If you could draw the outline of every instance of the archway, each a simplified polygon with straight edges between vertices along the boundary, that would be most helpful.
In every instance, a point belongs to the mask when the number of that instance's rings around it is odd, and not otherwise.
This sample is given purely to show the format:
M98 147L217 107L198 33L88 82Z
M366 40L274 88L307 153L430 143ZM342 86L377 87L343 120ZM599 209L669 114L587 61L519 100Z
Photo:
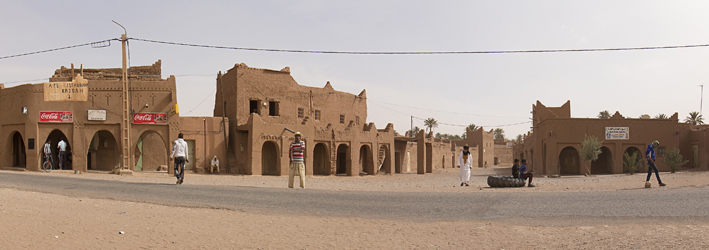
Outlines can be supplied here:
M387 173L387 167L391 166L391 160L389 156L390 154L389 149L386 145L382 145L379 150L378 153L378 160L377 164L378 168L378 173L385 174ZM442 162L445 166L445 156L443 156Z
M60 158L58 146L59 142L63 140L66 144L66 166L62 166L62 170L69 170L73 169L72 166L73 152L71 149L71 145L69 141L65 135L61 130L55 129L48 135L47 140L51 140L50 146L52 154L53 163L54 169L59 169Z
M12 143L11 141L12 149L11 147L12 163L12 167L19 167L26 168L26 154L24 142L22 137L19 132L16 131L12 133L11 139Z
M262 166L262 175L278 175L277 168L279 160L276 143L271 141L266 141L262 147L262 158L261 162Z
M372 152L369 146L367 145L362 145L360 148L360 153L359 162L360 168L361 166L360 172L364 172L370 175L374 175L374 168L372 164L373 157L372 156Z
M168 167L168 150L165 145L165 141L159 133L150 130L142 133L136 142L135 153L135 160L134 171L158 171L161 166ZM193 151L194 145L188 145L188 150ZM192 159L191 162L194 162L192 155L188 155L188 159ZM185 169L189 169L186 164Z
M612 173L613 165L613 160L611 151L606 147L602 145L601 150L601 154L599 155L597 160L592 162L591 165L591 170L592 174L610 174Z
M349 146L345 144L342 144L338 146L337 151L337 155L336 164L337 162L336 170L336 174L347 174L347 162L349 154Z
M644 165L642 161L643 161L643 155L642 157L643 152L642 152L636 147L631 147L633 146L629 147L624 151L624 155L626 154L627 154L632 157L633 153L637 152L636 159L636 168L635 172L640 172L641 169ZM623 156L623 162L626 163L626 164L623 165L623 173L630 173L626 165L628 161Z
M115 139L115 138L111 132L104 130L96 132L91 139L88 147L87 160L87 170L102 170L109 171L120 165L120 150Z
M313 175L331 175L331 169L329 157L329 151L324 143L319 143L314 147L313 158Z
M579 155L577 150L573 147L566 147L560 152L559 159L560 173L569 175L580 174L580 168Z

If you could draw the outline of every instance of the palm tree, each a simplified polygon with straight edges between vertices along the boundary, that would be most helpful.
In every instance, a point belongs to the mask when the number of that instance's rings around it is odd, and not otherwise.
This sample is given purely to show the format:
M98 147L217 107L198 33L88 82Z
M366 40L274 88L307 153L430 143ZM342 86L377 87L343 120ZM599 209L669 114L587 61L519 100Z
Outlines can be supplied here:
M703 117L698 112L694 111L689 113L690 116L686 117L685 121L686 123L690 123L693 125L699 125L704 123L703 121Z
M661 113L657 115L653 118L656 119L666 119L670 118L666 115Z
M433 128L437 128L438 126L437 120L433 118L427 118L424 122L425 127L427 127L430 133L430 130L431 132Z
M413 129L408 131L409 135L409 137L416 137L416 135L420 129L418 126L415 126Z
M474 131L480 128L481 127L477 126L473 123L472 123L468 125L467 128L468 129L472 131Z
M606 110L599 112L599 113L597 117L600 119L607 119L611 117L611 116L608 110Z
M518 134L516 138L516 142L519 143L521 143L523 140L523 136L522 134Z
M503 139L505 138L504 134L504 130L500 128L496 128L494 131L494 138L497 139Z

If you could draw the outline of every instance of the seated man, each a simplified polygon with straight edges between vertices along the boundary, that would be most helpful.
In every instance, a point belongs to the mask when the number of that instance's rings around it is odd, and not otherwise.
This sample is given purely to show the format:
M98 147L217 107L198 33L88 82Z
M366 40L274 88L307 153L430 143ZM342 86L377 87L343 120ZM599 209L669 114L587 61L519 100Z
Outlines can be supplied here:
M519 159L514 159L514 163L512 167L512 174L513 178L519 178Z
M528 187L535 187L532 183L533 174L531 172L527 172L526 159L521 160L522 164L519 169L520 177L521 178L529 178L529 180Z
M212 159L210 167L210 172L213 173L218 173L220 172L219 165L219 161L216 155ZM214 171L216 168L216 172Z

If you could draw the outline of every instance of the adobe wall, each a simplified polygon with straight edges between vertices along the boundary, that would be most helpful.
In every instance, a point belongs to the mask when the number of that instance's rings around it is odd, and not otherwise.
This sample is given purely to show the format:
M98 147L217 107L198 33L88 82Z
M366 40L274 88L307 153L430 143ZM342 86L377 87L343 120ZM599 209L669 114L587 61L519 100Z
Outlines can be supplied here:
M393 172L394 142L394 134L393 125L389 124L384 130L377 130L373 123L360 126L352 125L342 130L336 130L331 127L322 128L316 127L309 121L299 124L286 124L270 123L263 120L260 115L252 114L247 123L237 128L239 134L237 143L239 150L243 145L245 154L237 152L237 158L244 156L239 162L237 172L252 175L288 175L289 159L288 155L290 143L294 140L293 134L284 128L300 132L306 144L305 160L306 168L306 175L314 175L313 162L317 160L325 164L320 175L344 174L350 176L357 176L361 173L373 175ZM325 148L322 155L315 155L315 148L317 144ZM384 150L384 161L380 163L378 157L379 148ZM275 164L275 171L267 173L263 171L269 171L269 164ZM344 164L345 168L338 173L338 164ZM346 155L337 154L341 146ZM275 153L271 148L275 146ZM382 165L382 169L377 168Z
M495 147L494 156L498 161L496 166L512 166L514 162L513 161L513 148L511 147L507 147L507 145L503 145L495 144L494 147ZM492 164L491 165L488 161L488 166L493 166L494 164L494 159Z
M618 111L610 119L582 118L568 118L569 102L559 108L549 109L538 101L533 107L534 131L524 136L524 142L514 144L513 149L513 154L515 158L527 159L529 167L543 174L580 174L587 174L591 169L591 174L611 173L616 174L627 172L623 164L624 160L623 155L627 150L638 150L642 156L648 144L656 139L662 143L657 150L657 165L661 172L670 170L662 161L664 157L663 152L677 147L685 159L690 160L690 164L681 167L688 168L694 166L693 144L698 145L700 140L695 138L703 136L701 132L691 132L688 125L679 123L677 112L668 119L645 119L625 118ZM592 163L583 162L578 156L580 145L586 135L594 135L602 141L602 149L607 157ZM630 136L626 139L606 139L605 127L628 127ZM637 172L646 172L648 167L644 158ZM697 166L701 163L702 154L697 153Z
M336 91L329 82L322 88L311 87L299 85L290 74L290 69L286 67L280 71L265 69L251 68L242 63L237 65L221 76L221 83L218 74L214 116L222 116L223 105L222 95L226 101L226 112L228 117L237 119L236 125L245 124L251 114L250 101L256 101L256 111L266 123L288 124L301 123L307 120L312 121L314 126L323 127L330 125L337 129L343 129L353 123L358 126L365 124L367 119L366 91L362 91L359 95ZM276 109L276 115L269 115L270 108ZM302 117L298 117L299 109L303 110ZM340 119L340 115L344 115L344 123ZM316 110L320 113L319 117L315 116ZM276 107L270 107L273 103Z
M0 89L0 114L3 118L0 122L0 137L6 138L7 143L0 146L2 166L13 166L13 153L17 148L12 142L13 134L17 132L22 137L25 167L29 170L38 170L42 159L42 146L52 132L66 138L73 155L72 169L83 171L88 169L107 170L115 165L115 147L121 148L121 135L122 109L121 104L122 82L111 79L102 78L94 80L88 79L88 99L84 102L44 102L43 84L27 84L9 88ZM176 103L175 77L165 79L147 81L133 80L131 90L132 104L135 112L152 112L167 113L172 105ZM160 135L163 148L167 148L169 140L177 137L179 115L168 116L165 124L144 125L131 124L131 149L135 149L137 140L143 132L154 131ZM72 111L73 122L40 122L39 111ZM104 109L107 113L105 121L88 121L87 109ZM103 152L90 152L91 142L99 131L105 141L99 141L99 147L105 142L117 144L97 148ZM165 155L168 151L147 147L148 151ZM27 115L21 112L22 107L27 107ZM162 165L168 165L166 161ZM30 144L31 139L35 142Z
M228 163L226 143L224 134L228 132L224 127L228 127L228 120L225 120L223 126L221 117L183 117L180 117L180 132L182 132L186 141L192 141L194 144L193 154L194 158L191 159L193 166L193 171L197 173L210 173L211 160L215 155L219 159L220 173L226 173Z

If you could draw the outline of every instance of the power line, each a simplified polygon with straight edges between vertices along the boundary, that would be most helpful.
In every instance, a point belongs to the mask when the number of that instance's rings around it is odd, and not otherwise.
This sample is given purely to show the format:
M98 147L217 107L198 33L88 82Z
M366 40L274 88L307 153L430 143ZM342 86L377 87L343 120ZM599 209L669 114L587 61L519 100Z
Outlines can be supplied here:
M381 107L394 112L408 116L412 117L419 120L426 120L426 119L419 117L406 113L392 109L376 103L372 103L374 104ZM532 121L527 121L523 122L507 124L506 124L491 126L482 125L478 127L492 127L494 128L501 127L514 126L529 123ZM438 122L438 124L450 126L467 127L469 126L467 125L454 124L450 123Z
M74 48L91 45L96 44L100 44L114 40L120 40L115 38L113 39L109 39L100 41L81 44L63 47L45 50L38 51L19 54L7 56L0 57L0 59L6 59L16 57L24 56L49 52L67 49Z
M216 89L216 86L215 89L209 94L196 106L191 110L190 110L184 114L188 114L195 110L202 104L214 93L215 93Z
M419 110L423 110L435 112L446 113L461 115L479 116L484 117L506 118L518 118L516 119L523 118L527 118L525 117L519 117L503 116L487 115L475 114L467 113L463 113L447 111L438 110L415 107L397 104L378 101L372 100L371 98L367 98L368 101L391 105L396 106L402 107L411 108Z
M525 53L547 53L570 52L588 52L611 51L649 50L665 49L695 48L700 47L709 47L709 44L685 45L661 46L639 47L607 48L583 49L561 49L539 50L504 50L482 51L424 51L384 52L350 51L337 51L315 50L274 49L256 48L224 46L197 44L163 41L138 38L130 38L128 39L146 42L184 46L221 49L256 51L277 52L300 53L331 54L347 54L370 55L426 55L449 54L502 54Z

